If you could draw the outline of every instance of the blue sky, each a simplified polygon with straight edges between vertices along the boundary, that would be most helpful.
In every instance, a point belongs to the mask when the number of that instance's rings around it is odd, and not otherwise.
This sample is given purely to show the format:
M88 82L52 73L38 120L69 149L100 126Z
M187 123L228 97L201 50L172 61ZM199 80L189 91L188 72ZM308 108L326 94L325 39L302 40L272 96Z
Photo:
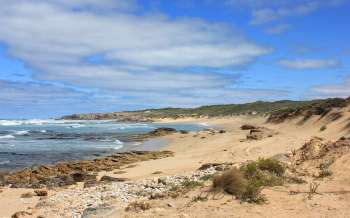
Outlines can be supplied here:
M346 97L350 95L350 29L349 20L350 0L224 0L220 1L208 0L148 0L16 0L10 1L0 0L0 82L0 118L45 118L74 113L101 112L167 107L191 107L210 104L240 103L261 100L274 100L287 99L300 100L333 97Z

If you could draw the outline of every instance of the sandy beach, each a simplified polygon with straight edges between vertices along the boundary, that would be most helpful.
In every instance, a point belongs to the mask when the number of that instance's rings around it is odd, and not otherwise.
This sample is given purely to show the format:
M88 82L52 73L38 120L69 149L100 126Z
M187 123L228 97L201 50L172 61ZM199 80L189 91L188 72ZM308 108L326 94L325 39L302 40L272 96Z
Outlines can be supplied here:
M331 122L325 118L314 117L302 125L298 124L298 119L276 124L266 123L266 117L252 116L241 116L206 119L191 119L175 120L164 119L159 122L194 122L205 123L215 126L216 130L202 130L186 134L176 133L162 137L169 142L162 150L175 152L175 156L156 160L143 161L121 169L108 172L99 172L99 177L106 176L127 178L129 183L141 183L147 180L156 180L165 176L185 175L196 172L198 168L207 163L228 163L237 164L262 157L271 157L283 154L289 154L294 150L298 149L315 136L334 141L349 133L343 127L349 116L348 108L342 109L345 114L341 119ZM129 201L124 201L115 197L111 202L116 209L104 217L211 217L215 216L224 217L286 217L290 216L305 217L350 217L350 211L350 185L349 168L346 164L350 161L347 154L332 165L333 176L324 180L319 180L320 185L319 189L323 194L317 195L311 200L306 200L302 194L290 195L290 190L308 190L310 184L292 184L264 189L263 193L268 197L268 203L261 205L242 203L225 194L219 199L189 204L192 197L198 195L199 190L194 190L177 198L157 199L150 201L151 209L140 213L123 211ZM29 213L23 217L36 217L40 215L47 217L67 217L72 214L71 207L79 204L80 199L75 197L84 197L83 183L65 188L50 189L47 197L20 198L22 194L33 190L21 189L2 188L0 195L0 217L9 217L19 211L25 211ZM274 132L274 135L258 140L247 140L247 130L241 130L241 126L247 124L264 127ZM38 207L38 203L45 198L56 198L51 203ZM327 130L321 132L320 127L327 124ZM69 193L76 193L73 198ZM135 196L129 198L134 199Z

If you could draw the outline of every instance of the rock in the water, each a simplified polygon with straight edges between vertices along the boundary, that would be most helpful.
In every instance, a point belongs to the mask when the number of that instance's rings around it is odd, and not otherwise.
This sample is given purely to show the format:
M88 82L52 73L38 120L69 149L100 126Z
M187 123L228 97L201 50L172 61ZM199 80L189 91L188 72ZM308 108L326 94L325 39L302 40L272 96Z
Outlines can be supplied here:
M158 128L152 131L147 134L148 135L152 137L164 136L167 135L177 132L177 130L173 128L161 127L163 128Z

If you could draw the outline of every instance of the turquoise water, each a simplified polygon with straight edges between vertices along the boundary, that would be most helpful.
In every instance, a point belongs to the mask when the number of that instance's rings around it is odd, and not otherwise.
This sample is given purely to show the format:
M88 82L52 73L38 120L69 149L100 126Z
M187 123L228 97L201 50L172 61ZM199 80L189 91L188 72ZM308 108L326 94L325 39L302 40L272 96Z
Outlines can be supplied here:
M0 120L0 170L7 169L15 169L22 168L38 164L48 164L55 163L60 161L73 160L89 159L110 154L116 152L132 150L150 150L158 146L162 142L158 141L142 143L132 141L131 137L136 134L145 133L160 127L171 127L180 130L199 130L207 127L206 124L174 123L163 124L155 123L123 123L112 121L77 121L55 120L39 120Z

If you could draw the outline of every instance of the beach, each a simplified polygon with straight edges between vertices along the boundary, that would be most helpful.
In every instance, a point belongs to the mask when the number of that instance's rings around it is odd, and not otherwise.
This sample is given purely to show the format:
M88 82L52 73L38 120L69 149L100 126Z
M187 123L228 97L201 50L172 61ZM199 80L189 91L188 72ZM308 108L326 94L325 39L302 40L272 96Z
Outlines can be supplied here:
M197 189L177 198L156 199L151 202L152 208L144 212L127 212L123 209L133 200L148 199L147 195L138 197L138 191L145 189L160 178L165 178L174 182L186 178L196 178L213 172L211 168L206 171L197 171L202 165L210 163L230 163L230 165L237 165L250 160L256 160L262 157L275 157L282 156L300 148L314 136L322 137L333 142L348 133L341 128L349 113L345 117L327 125L329 130L320 132L320 127L327 121L314 117L302 125L298 125L298 120L287 121L279 124L266 123L266 117L256 116L239 116L231 117L175 120L171 122L193 122L211 125L217 129L205 129L197 131L191 131L185 134L179 132L157 138L167 141L167 145L161 148L162 151L171 151L175 155L159 159L143 161L123 166L118 169L98 172L98 178L105 176L115 178L124 178L125 182L101 184L87 189L82 182L72 186L49 189L47 197L20 198L22 194L33 190L21 189L2 188L0 196L0 209L2 217L9 217L17 211L28 211L27 217L35 217L41 215L49 217L81 216L86 209L97 203L102 205L107 202L112 208L110 217L210 217L216 215L223 217L262 217L285 217L295 215L299 217L314 217L320 214L324 216L343 217L350 216L349 205L349 176L344 172L340 172L346 161L336 163L333 170L337 177L320 181L320 190L325 193L331 192L343 194L327 194L317 195L311 200L305 200L303 195L289 195L291 190L308 190L308 184L295 184L263 189L263 192L269 199L267 204L261 205L242 204L228 196L224 195L221 199L186 205L198 193ZM240 128L245 124L264 127L275 133L257 140L247 140L247 131ZM151 190L149 194L166 190L168 186L164 185ZM95 201L88 203L89 198L95 199ZM168 118L160 122L169 122Z

